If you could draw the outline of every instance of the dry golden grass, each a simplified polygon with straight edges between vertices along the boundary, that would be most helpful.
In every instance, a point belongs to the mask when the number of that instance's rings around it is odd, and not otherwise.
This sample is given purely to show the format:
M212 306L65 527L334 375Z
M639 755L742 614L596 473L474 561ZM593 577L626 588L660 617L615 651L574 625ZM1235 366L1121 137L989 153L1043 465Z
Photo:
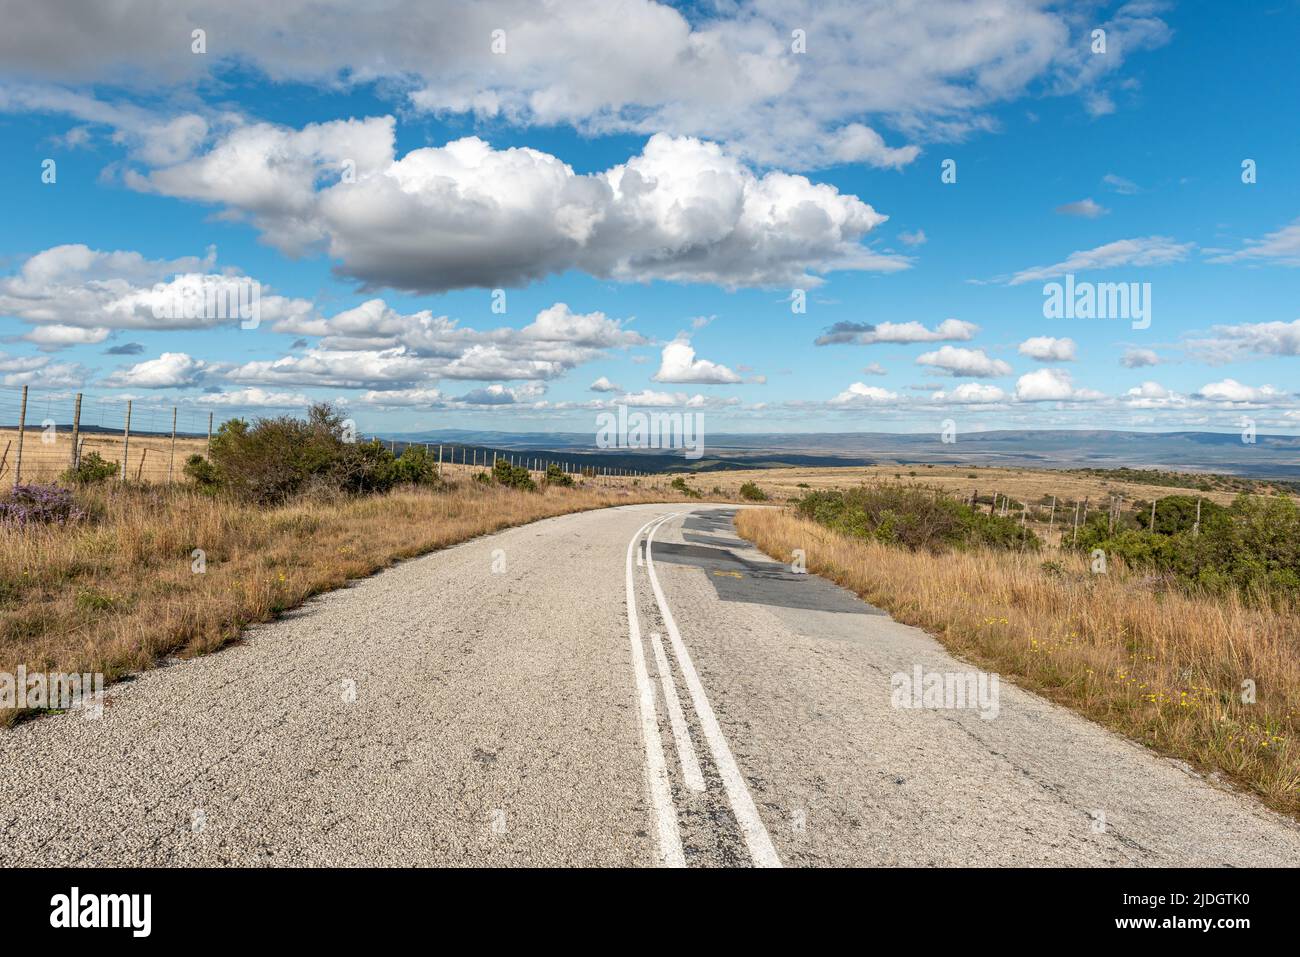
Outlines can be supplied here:
M189 656L211 651L236 638L246 624L265 621L319 593L408 558L504 528L570 512L645 501L677 501L681 496L634 487L544 488L534 494L467 482L440 491L410 488L379 496L300 502L269 510L212 499L182 486L106 486L79 496L98 514L94 521L66 527L0 528L0 672L13 673L20 664L39 672L102 672L106 681L149 668L166 655ZM206 553L206 573L191 570L194 548ZM0 725L12 722L18 714L0 710Z
M1151 747L1254 791L1273 808L1300 817L1300 612L1253 607L1237 599L1216 599L1161 589L1112 561L1107 575L1091 575L1086 559L1072 555L975 552L932 555L846 537L778 508L741 510L736 522L739 533L774 558L789 562L793 548L806 550L808 569L847 587L899 620L928 630L956 654ZM1256 703L1242 702L1242 684L1255 682ZM1045 557L1059 564L1056 571L1043 568Z
M1112 494L1122 496L1128 500L1157 498L1175 494L1197 495L1227 505L1235 497L1233 493L1222 491L1198 492L1193 489L1121 481L1065 471L1039 469L927 465L889 465L853 467L798 467L752 470L730 470L702 473L690 480L701 488L717 487L734 493L743 482L752 481L779 499L801 496L811 489L850 488L865 483L915 482L942 489L963 500L976 489L982 498L997 492L1033 506L1054 495L1062 502L1089 498L1094 505L1103 502Z
M173 472L170 435L141 434L131 436L127 459L128 479L148 481L167 481L170 472L178 482L183 479L182 471L187 458L194 453L206 454L207 438L176 437ZM65 428L52 435L53 441L43 441L43 432L39 427L27 428L23 439L22 480L26 482L48 482L57 479L70 465L72 446L71 432ZM120 464L123 456L123 440L121 434L81 433L80 440L83 455L93 451L109 462ZM19 432L16 428L0 429L0 488L12 484L16 465Z

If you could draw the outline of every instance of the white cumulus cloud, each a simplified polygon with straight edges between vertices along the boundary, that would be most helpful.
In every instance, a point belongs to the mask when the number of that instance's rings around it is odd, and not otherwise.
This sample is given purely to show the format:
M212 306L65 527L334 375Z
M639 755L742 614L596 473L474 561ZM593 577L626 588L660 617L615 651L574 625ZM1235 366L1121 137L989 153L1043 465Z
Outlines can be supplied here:
M1231 378L1226 378L1220 381L1206 384L1197 391L1197 396L1212 402L1236 404L1252 404L1273 402L1287 397L1287 393L1270 385L1249 386Z
M1015 391L1016 400L1024 402L1053 401L1093 401L1105 398L1103 394L1093 390L1077 388L1073 385L1072 378L1068 372L1059 368L1050 367L1037 370L1019 377Z
M115 388L132 388L155 389L189 387L199 382L210 369L209 364L204 361L179 352L165 352L155 359L147 360L117 371L105 379L104 385Z
M572 269L624 281L664 280L718 284L725 287L819 285L825 272L841 269L891 271L907 268L909 260L872 251L860 241L887 218L856 197L796 175L775 171L759 174L715 142L653 134L639 154L602 172L579 174L555 156L530 148L496 149L474 136L396 156L392 119L320 123L296 131L263 123L237 127L204 154L130 179L135 188L214 203L251 219L270 243L294 255L319 247L340 262L337 270L366 284L423 292L516 286ZM341 162L355 162L355 181L342 178Z
M891 403L898 400L898 394L880 387L867 385L860 382L855 382L828 402L829 405L837 407L861 407Z
M721 384L741 382L740 376L726 366L697 357L695 351L686 338L680 337L665 345L662 351L660 368L653 377L654 381L668 383Z
M923 353L915 360L918 365L930 366L952 376L986 378L1010 375L1013 371L1011 366L1003 360L992 358L980 349L969 349L946 345L935 351Z
M1073 361L1076 357L1076 344L1072 339L1066 338L1042 337L1032 337L1019 344L1018 350L1020 354L1041 362Z

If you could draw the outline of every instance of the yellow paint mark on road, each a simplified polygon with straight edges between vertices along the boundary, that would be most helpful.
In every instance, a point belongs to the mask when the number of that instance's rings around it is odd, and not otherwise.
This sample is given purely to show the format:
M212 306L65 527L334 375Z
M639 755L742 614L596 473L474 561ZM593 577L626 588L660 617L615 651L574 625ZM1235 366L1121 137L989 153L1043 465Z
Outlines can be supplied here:
M743 577L741 573L734 571L713 570L712 575L720 577L730 577L738 579Z

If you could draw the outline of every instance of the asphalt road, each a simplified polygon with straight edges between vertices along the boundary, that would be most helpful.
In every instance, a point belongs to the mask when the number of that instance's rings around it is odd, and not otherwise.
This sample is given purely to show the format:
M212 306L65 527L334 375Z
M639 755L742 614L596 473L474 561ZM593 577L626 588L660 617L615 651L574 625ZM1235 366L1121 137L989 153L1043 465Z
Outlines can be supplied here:
M28 722L0 736L0 864L199 865L1223 865L1300 864L1300 828L1258 805L1003 681L992 708L895 708L891 683L895 674L971 672L921 631L898 623L835 586L767 559L735 536L728 507L631 506L549 519L416 559L316 600L218 654L169 665L112 688L101 720L68 713Z

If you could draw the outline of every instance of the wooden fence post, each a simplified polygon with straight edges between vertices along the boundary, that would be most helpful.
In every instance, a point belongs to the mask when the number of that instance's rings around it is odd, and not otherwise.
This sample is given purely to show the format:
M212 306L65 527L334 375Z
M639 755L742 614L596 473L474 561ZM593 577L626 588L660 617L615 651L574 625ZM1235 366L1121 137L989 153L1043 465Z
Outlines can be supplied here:
M79 441L79 430L82 400L83 396L81 393L77 393L75 397L72 438L72 449L70 455L70 467L74 470L78 468L80 456Z
M127 478L130 430L133 400L128 399L124 427L124 445L120 481L125 482Z
M171 436L171 442L169 463L168 482L170 483L174 481L174 468L177 420L177 407L173 407L173 418Z
M21 478L25 431L25 421L27 406L29 385L24 385L22 390L17 451L16 455L14 485L16 487L20 484Z

